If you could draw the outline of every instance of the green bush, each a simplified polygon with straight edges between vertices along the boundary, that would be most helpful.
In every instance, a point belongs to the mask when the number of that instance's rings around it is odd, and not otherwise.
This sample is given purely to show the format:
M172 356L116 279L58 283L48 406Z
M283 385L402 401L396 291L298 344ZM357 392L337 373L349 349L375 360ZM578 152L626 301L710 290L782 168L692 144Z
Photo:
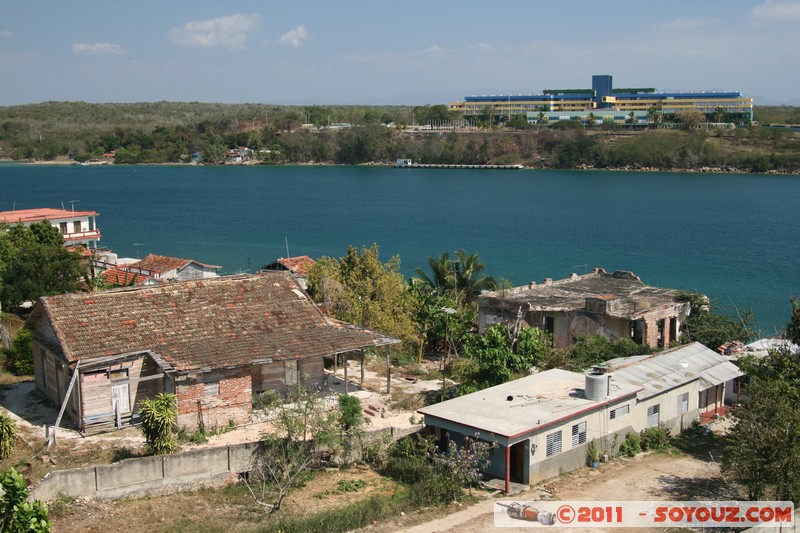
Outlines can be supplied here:
M18 431L14 422L11 418L4 413L0 413L0 459L4 459L9 456L16 442Z
M599 461L599 454L596 443L595 438L587 445L587 462L589 466Z
M638 433L633 432L629 432L620 446L619 451L620 454L630 457L634 457L642 451L640 437Z
M146 441L146 450L148 454L154 455L174 453L178 447L173 431L176 423L177 411L176 398L174 394L160 393L153 398L146 398L141 401L140 408L141 429Z
M644 450L657 450L666 448L670 446L670 439L669 430L663 426L657 426L643 429L640 434L641 448Z
M7 356L7 365L12 372L17 375L33 375L34 371L32 355L32 350L31 331L24 328L18 331L9 348L6 352Z
M12 468L0 475L0 484L4 493L0 500L0 517L2 521L2 532L27 532L46 533L52 531L46 504L38 500L31 502L26 501L30 493L27 487L23 476Z
M410 484L421 482L430 476L432 467L429 457L434 446L431 440L416 436L412 436L398 441L389 448L385 465L383 469L384 474L401 483Z

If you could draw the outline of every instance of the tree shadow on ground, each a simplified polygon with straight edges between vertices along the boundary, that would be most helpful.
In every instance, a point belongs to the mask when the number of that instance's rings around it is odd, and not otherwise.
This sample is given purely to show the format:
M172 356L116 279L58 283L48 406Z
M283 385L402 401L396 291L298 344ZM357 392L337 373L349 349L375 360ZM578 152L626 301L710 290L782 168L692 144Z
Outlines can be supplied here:
M672 446L684 453L697 459L708 461L712 458L716 461L720 460L722 452L727 444L727 437L710 431L706 431L703 426L690 428L678 435L674 436L671 440Z
M649 492L655 497L676 501L691 500L712 500L716 501L740 499L741 495L735 488L727 484L719 475L708 478L702 477L691 477L687 478L670 475L661 475L657 478L658 488Z

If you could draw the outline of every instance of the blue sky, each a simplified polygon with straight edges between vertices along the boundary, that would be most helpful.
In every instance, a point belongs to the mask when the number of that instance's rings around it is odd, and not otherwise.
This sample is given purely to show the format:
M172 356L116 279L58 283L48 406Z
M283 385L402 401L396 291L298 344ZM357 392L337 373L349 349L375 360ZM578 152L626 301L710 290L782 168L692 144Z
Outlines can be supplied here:
M588 88L592 74L612 74L616 87L647 86L665 90L737 90L756 98L756 103L800 102L800 0L584 1L471 1L427 0L291 1L199 0L187 1L1 0L0 5L0 106L56 100L99 102L183 101L294 104L334 103L397 104L448 103L469 94L539 93L546 88Z

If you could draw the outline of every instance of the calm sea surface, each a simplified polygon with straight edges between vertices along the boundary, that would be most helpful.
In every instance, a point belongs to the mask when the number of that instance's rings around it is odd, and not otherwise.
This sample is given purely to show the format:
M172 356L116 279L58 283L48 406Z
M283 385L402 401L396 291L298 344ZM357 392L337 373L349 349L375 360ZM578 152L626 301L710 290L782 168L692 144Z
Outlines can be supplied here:
M191 258L224 266L224 272L254 271L260 266L286 254L285 238L291 255L342 256L348 245L379 243L383 259L399 253L406 276L425 264L426 258L459 248L479 252L489 274L510 279L515 285L586 272L594 267L631 270L649 284L704 292L726 307L751 307L764 334L771 334L788 320L790 295L800 295L800 176L726 175L527 170L523 171L397 169L384 167L288 167L44 166L0 164L0 210L64 206L100 212L101 244L124 256L135 257L153 253Z

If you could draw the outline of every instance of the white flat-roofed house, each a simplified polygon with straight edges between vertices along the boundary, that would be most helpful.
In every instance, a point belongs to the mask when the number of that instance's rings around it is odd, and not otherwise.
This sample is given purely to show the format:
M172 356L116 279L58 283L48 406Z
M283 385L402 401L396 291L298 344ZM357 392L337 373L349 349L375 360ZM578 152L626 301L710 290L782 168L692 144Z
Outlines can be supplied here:
M4 211L0 212L0 222L12 225L19 223L27 225L45 220L58 229L67 245L83 245L89 248L96 248L97 244L101 237L100 232L96 224L96 217L100 214L94 211L81 211L50 208L37 208L20 210Z
M441 447L451 440L462 446L466 439L477 439L498 444L488 468L489 474L505 479L507 493L512 482L531 484L587 464L587 444L596 438L599 453L610 453L615 434L621 441L628 432L639 432L648 427L663 425L677 431L684 429L704 411L716 409L724 401L724 383L741 375L738 369L722 356L697 343L653 355L613 360L607 368L594 370L585 375L560 369L553 369L420 409L428 431L436 436Z

